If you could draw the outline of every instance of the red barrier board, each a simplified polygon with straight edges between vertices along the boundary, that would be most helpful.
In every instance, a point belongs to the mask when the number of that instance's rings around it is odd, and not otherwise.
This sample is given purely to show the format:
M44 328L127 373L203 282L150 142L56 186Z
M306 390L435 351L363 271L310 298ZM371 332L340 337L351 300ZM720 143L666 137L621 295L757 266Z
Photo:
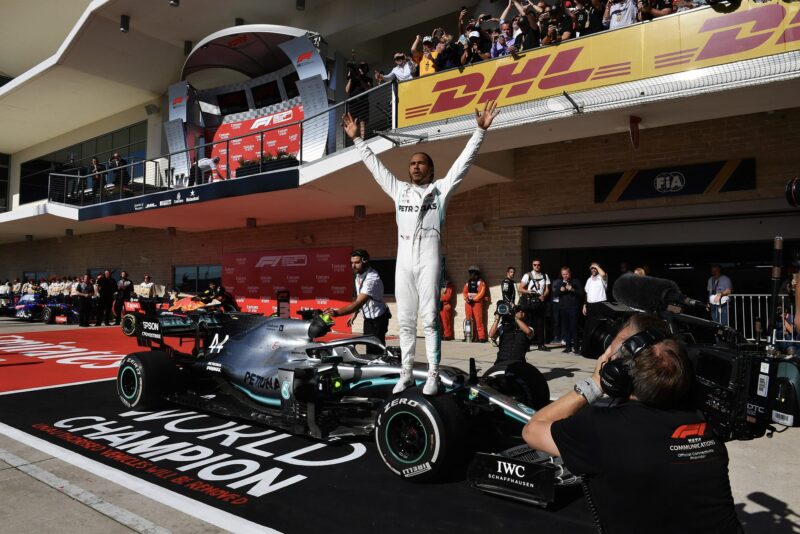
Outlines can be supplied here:
M262 154L276 156L279 152L295 155L300 151L300 125L298 121L303 120L303 109L301 104L286 110L253 119L224 124L215 129L207 128L205 134L207 140L213 140L214 144L208 157L220 157L218 168L222 177L234 178L242 160L258 161ZM260 132L265 131L263 138L263 153Z
M277 311L277 291L285 290L290 292L290 311L293 317L297 317L295 312L304 308L324 309L330 307L341 307L350 301L353 294L353 275L349 263L351 249L346 247L330 248L273 250L258 252L224 254L222 261L223 273L222 282L226 289L235 296L242 310L270 315ZM337 321L337 330L351 332L343 321Z

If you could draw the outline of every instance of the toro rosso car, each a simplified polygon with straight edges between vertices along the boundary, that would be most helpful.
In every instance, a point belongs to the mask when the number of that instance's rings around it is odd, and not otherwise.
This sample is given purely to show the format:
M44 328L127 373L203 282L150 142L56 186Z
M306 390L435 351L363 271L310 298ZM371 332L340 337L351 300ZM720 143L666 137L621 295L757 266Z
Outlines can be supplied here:
M391 394L401 369L398 349L385 347L371 335L326 341L316 341L330 332L331 319L317 311L302 311L302 320L240 313L218 313L216 324L195 325L195 341L191 349L180 350L168 343L168 338L186 333L170 325L163 316L147 316L136 325L139 344L152 350L130 354L122 360L117 376L117 394L122 404L131 409L152 409L168 401L198 410L245 419L322 440L373 434L379 453L387 467L398 476L419 480L433 479L466 458L470 443L501 442L503 437L519 436L522 426L536 409L550 401L546 380L536 368L522 361L494 366L479 379L473 360L468 373L448 365L440 368L440 395L425 398L415 386L398 395ZM427 371L425 363L413 371L418 386L426 381Z
M26 294L21 296L14 307L14 315L16 318L23 319L30 321L40 321L45 323L74 324L79 322L79 316L77 311L71 306L61 303L50 302L46 299L36 294Z

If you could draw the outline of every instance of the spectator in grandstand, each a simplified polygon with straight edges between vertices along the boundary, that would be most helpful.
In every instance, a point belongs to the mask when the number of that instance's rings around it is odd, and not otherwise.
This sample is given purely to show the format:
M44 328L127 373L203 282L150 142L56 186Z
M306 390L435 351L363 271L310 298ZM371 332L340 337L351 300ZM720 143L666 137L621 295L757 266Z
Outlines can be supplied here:
M369 74L369 67L367 63L362 62L360 63L348 63L346 77L347 80L345 88L348 98L353 98L367 91L373 87L373 81ZM349 110L359 123L363 122L368 128L369 124L369 94L362 97L350 101Z
M437 50L438 54L436 60L436 67L437 71L458 67L461 65L462 48L456 39L451 35L445 34L442 38L441 42L437 44Z
M436 58L439 52L436 51L432 36L425 36L417 35L411 49L414 62L418 64L420 77L436 73Z
M639 21L645 21L652 20L656 18L671 14L673 12L672 5L672 0L639 0L638 4L639 16Z
M575 37L579 37L602 31L604 28L602 23L604 10L604 6L601 0L575 0L575 8L567 12L568 16L573 19Z
M607 28L614 29L623 27L636 23L639 11L635 0L608 0L603 18L603 23Z
M114 186L123 187L128 185L130 181L130 177L125 159L121 158L118 152L114 152L106 167L107 167L108 171L106 175L106 188L113 188Z
M563 8L556 6L549 10L549 17L541 42L542 45L557 44L572 37L572 28L573 22L571 18L565 15Z
M711 320L724 325L728 325L728 303L732 290L732 283L730 278L722 273L720 264L715 264L711 266L711 276L707 282L707 289L709 296L709 303L711 306Z
M480 32L473 30L469 35L468 45L464 49L461 60L461 65L470 65L490 58L490 54L485 54L480 51Z
M514 39L513 43L509 49L509 53L514 54L521 52L525 50L529 50L540 46L540 37L539 26L537 20L531 12L526 12L520 16L517 23L518 32Z
M507 55L509 52L509 47L506 38L505 34L501 33L500 30L494 30L492 33L492 45L491 49L490 54L492 58L501 57Z
M699 7L707 5L707 2L704 0L675 0L673 4L673 10L676 12L680 12L685 11Z
M86 184L84 190L84 194L93 194L95 187L95 181L96 179L99 186L106 166L100 164L97 156L93 156L87 169Z
M375 73L375 79L380 83L395 81L401 82L413 79L414 65L413 61L408 58L404 52L395 52L393 60L395 65L389 74L385 75L376 70Z

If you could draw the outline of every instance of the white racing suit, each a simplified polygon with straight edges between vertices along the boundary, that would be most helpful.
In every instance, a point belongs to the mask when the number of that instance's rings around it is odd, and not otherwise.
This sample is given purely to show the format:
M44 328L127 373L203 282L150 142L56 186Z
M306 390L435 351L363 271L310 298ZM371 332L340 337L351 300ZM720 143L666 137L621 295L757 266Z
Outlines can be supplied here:
M411 183L398 180L380 161L361 138L356 138L355 143L365 164L383 190L395 201L398 235L398 246L395 279L395 289L399 326L399 333L403 367L408 368L413 366L415 355L417 327L417 313L421 314L425 337L426 353L430 368L437 369L440 359L440 342L437 325L441 273L441 232L449 199L464 178L483 141L485 130L478 127L444 178L432 182L426 186L416 186Z

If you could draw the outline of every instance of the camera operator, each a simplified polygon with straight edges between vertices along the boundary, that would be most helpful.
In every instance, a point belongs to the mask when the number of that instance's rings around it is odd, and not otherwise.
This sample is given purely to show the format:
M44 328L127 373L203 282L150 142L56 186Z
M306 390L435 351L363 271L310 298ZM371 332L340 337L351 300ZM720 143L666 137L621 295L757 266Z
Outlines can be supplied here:
M671 0L639 0L638 4L639 16L638 15L640 21L646 21L671 14L673 11Z
M593 376L576 383L575 389L536 413L524 428L522 436L531 447L562 458L569 471L582 475L588 487L587 501L602 532L647 533L703 532L743 533L735 513L728 472L728 455L725 445L717 439L701 414L687 407L693 379L685 348L675 339L662 339L650 333L666 333L665 323L652 315L639 314L631 317L598 361ZM621 352L626 352L624 369L630 385L621 402L602 406L592 406L601 396L601 368ZM602 371L604 387L609 388L608 375Z
M505 361L525 361L525 356L530 346L531 341L534 335L533 330L527 325L527 316L525 310L506 301L500 301L494 314L494 320L489 332L489 336L498 346L497 358L495 364ZM498 312L508 310L503 314Z

